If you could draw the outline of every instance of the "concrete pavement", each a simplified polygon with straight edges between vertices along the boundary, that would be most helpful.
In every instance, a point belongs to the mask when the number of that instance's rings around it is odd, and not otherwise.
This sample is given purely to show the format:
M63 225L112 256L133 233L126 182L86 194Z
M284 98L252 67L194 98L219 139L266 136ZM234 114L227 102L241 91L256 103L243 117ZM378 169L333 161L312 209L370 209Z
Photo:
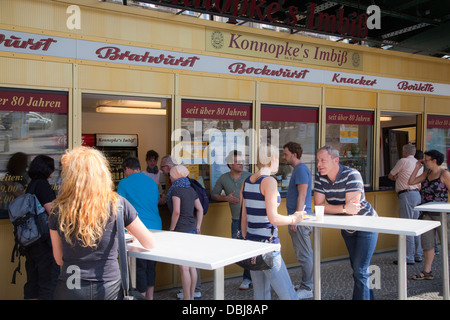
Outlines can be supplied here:
M336 261L324 262L321 265L322 300L351 300L353 287L352 272L348 258ZM442 300L442 272L441 261L442 255L436 255L433 265L434 280L409 280L413 275L419 273L423 267L423 263L416 263L412 266L408 265L407 270L408 279L407 284L407 292L409 300ZM392 262L397 259L397 252L391 252L375 254L372 259L371 264L375 269L379 271L379 288L374 289L374 295L376 300L398 300L398 293L397 266ZM225 300L253 300L253 289L243 290L238 289L242 279L238 278L225 279ZM169 290L164 290L155 292L155 300L175 300L177 294L181 288L174 288ZM214 294L213 282L204 282L202 285L202 296L201 300L213 300ZM289 268L289 272L294 285L298 285L301 278L301 267ZM273 293L272 298L274 301L278 299L277 295Z

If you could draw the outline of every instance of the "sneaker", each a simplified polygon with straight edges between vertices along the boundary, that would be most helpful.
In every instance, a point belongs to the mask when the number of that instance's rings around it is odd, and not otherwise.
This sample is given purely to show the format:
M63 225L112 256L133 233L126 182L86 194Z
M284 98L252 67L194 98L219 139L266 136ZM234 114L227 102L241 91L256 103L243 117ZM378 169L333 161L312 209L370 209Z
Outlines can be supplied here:
M177 299L183 300L184 299L184 295L181 289L177 294ZM201 292L197 291L195 292L194 293L194 299L200 299L202 296Z
M252 281L248 279L244 279L240 286L239 285L239 290L247 290L251 288L252 286Z
M313 294L312 290L302 289L301 289L297 291L297 295L299 300L309 299L313 298Z

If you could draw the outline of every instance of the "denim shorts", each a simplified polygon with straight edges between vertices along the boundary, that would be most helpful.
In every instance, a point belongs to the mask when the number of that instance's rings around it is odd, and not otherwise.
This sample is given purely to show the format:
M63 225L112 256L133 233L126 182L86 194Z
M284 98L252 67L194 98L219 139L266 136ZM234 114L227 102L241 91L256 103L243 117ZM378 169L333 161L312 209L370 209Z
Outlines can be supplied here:
M136 258L136 289L140 292L146 292L148 287L151 287L155 285L156 269L156 261L142 259Z

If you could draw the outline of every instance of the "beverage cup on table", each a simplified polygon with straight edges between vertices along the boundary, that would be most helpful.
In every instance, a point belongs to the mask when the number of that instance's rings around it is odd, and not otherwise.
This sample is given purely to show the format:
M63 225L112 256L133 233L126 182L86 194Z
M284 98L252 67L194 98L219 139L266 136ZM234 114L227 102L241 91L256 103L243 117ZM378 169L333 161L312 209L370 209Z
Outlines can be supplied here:
M324 206L315 206L315 212L316 220L319 221L323 220L324 212Z

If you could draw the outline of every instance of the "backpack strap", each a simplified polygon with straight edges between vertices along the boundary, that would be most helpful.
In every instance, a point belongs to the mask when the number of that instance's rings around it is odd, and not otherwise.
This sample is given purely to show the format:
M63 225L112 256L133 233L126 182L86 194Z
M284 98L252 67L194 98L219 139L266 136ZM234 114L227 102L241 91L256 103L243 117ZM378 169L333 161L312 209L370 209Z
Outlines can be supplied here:
M21 276L22 274L20 270L21 266L20 256L19 251L18 244L16 243L13 248L12 254L11 257L11 262L14 262L14 255L19 258L18 266L14 269L12 278L11 283L12 284L16 284L16 277L17 271Z

